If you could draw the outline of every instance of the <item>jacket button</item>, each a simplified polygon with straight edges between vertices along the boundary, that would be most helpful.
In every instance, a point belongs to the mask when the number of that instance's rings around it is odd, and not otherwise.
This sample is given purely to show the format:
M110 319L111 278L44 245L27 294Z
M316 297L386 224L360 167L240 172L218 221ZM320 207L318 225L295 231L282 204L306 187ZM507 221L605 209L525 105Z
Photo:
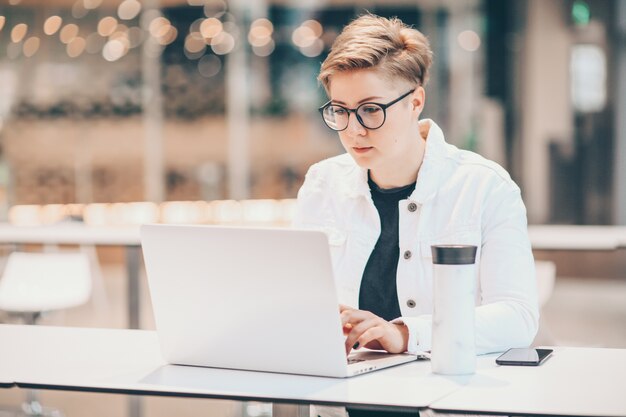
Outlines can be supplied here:
M411 202L408 204L408 208L409 212L415 212L417 209L417 204L415 202Z
M408 260L409 259L411 258L412 254L412 252L408 250L406 251L405 251L403 255L404 259Z
M408 299L406 303L409 308L415 308L416 306L416 302L412 299Z

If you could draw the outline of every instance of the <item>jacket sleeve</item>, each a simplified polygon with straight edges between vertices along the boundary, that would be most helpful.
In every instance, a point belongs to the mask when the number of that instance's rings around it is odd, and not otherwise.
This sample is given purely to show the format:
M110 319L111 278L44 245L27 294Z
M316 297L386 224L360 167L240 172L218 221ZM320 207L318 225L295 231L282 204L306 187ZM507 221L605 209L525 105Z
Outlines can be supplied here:
M483 212L482 231L482 249L480 269L481 304L476 310L476 345L478 354L500 351L513 347L525 347L531 344L538 330L539 312L534 261L528 234L526 210L521 198L519 188L510 182L503 181L495 189Z
M321 210L320 200L324 194L322 191L324 186L320 168L318 164L314 164L308 170L303 184L298 192L295 211L292 223L292 227L299 228L312 228L320 225L320 221Z
M534 262L527 230L526 210L521 198L519 188L510 181L501 181L490 194L482 212L482 235L479 276L480 305L475 310L476 349L478 354L502 351L512 347L525 347L531 344L538 330L539 311L538 306ZM432 315L422 315L417 317L401 317L395 322L403 322L409 329L408 353L431 350Z

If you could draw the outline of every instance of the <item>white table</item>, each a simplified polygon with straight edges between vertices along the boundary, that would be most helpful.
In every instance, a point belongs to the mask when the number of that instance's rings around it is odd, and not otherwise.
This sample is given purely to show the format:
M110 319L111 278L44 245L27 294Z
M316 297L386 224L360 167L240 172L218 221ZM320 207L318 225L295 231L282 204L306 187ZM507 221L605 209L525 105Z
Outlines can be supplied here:
M161 357L156 334L152 331L111 329L93 329L58 327L0 325L0 361L0 380L12 377L19 388L61 389L147 395L162 395L314 404L366 406L375 409L418 410L458 388L455 382L430 374L430 362L424 361L387 369L353 378L343 379L166 365Z
M528 230L532 248L536 250L613 250L626 247L626 226L591 226L569 225L529 225Z
M430 408L440 411L454 411L516 414L542 414L584 416L626 416L626 349L611 349L558 347L550 358L539 367L496 366L493 362L482 367L477 374L463 382L463 388L454 392L430 405Z
M101 227L87 226L81 223L72 223L68 222L45 226L17 226L6 223L0 223L0 244L50 244L124 246L126 253L128 312L129 327L135 329L140 327L139 318L139 275L141 259L141 245L139 227Z
M444 377L431 374L429 362L416 362L352 378L342 379L165 365L161 358L155 333L151 331L0 325L0 343L0 380L6 381L12 379L19 388L64 389L144 395L161 395L348 406L381 410L417 410L425 408L480 413L528 414L590 416L626 416L626 350L557 347L552 357L540 367L499 367L494 364L495 355L479 357L477 374L467 377Z

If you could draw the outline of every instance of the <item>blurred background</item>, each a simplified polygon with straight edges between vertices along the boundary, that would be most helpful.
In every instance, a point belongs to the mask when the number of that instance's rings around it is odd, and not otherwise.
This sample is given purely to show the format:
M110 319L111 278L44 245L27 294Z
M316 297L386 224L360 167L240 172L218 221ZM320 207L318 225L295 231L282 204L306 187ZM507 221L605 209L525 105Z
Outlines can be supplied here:
M626 0L442 0L302 0L0 0L0 222L17 226L47 225L69 220L105 227L134 225L144 222L289 224L297 191L310 164L343 152L336 134L325 127L316 109L327 100L315 77L341 27L363 12L397 17L426 34L435 56L423 115L441 125L449 142L477 152L503 165L521 187L531 224L626 225ZM550 329L536 343L616 347L626 347L626 257L623 250L539 250L534 257L556 264L556 280L542 311ZM44 324L126 327L126 267L123 247L99 247L91 253L102 281L92 303L41 319ZM210 409L217 403L251 415L264 415L266 408L250 409L219 401L151 399L150 414L167 414L166 402L178 413ZM53 393L44 394L69 415L85 413L85 403L116 395ZM142 328L154 328L144 275L140 281ZM20 403L20 390L0 390L0 404ZM125 413L124 406L111 401L95 414ZM26 250L49 250L48 246L32 244ZM4 256L16 248L5 244ZM11 317L0 315L0 321L11 322Z
M626 115L624 2L619 0L499 1L342 1L102 0L2 0L0 11L0 204L4 219L13 205L180 201L259 198L293 198L310 163L343 152L335 134L324 127L316 110L327 99L315 76L335 37L346 23L365 10L384 16L397 16L429 37L435 56L424 115L440 123L450 143L477 151L505 166L522 188L531 223L603 224L626 223Z

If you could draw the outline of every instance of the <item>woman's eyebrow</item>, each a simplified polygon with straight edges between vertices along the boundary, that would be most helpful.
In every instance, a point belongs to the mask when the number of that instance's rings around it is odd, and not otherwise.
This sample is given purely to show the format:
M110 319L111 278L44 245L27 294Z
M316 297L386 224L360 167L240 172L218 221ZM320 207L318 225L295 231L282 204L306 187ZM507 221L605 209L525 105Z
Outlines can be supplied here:
M383 97L377 96L372 96L363 99L358 102L357 101L357 105L361 104L361 103L370 101L374 99L380 99ZM345 102L338 100L331 99L331 102L334 103L342 105L347 105Z

